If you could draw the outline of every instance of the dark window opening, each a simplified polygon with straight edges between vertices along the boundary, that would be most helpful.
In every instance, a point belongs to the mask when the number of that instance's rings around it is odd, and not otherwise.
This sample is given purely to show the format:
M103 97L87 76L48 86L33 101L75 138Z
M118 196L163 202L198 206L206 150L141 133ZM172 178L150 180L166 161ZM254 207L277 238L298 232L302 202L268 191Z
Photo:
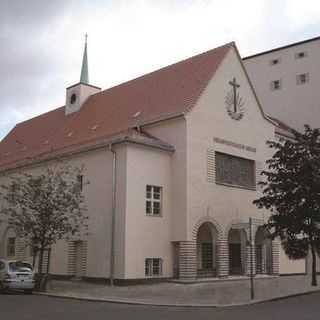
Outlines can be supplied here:
M255 189L255 162L252 160L242 158L222 153L217 152L215 153L216 171L216 183L239 187L242 187L250 189Z

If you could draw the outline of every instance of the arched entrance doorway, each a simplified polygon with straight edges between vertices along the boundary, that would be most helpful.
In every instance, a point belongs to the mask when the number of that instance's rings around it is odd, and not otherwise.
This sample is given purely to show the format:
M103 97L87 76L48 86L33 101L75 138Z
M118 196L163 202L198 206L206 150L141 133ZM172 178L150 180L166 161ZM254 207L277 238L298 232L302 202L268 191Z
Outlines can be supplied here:
M216 276L217 264L217 250L216 246L217 242L217 236L218 234L216 229L213 224L209 222L204 222L199 228L197 234L197 273L198 277L212 277Z
M229 254L229 274L232 275L241 275L245 274L246 252L246 241L247 239L245 231L242 229L231 229L229 232L228 238Z
M259 227L256 233L255 238L255 242L256 264L256 273L259 274L272 274L272 241L267 232L263 227Z

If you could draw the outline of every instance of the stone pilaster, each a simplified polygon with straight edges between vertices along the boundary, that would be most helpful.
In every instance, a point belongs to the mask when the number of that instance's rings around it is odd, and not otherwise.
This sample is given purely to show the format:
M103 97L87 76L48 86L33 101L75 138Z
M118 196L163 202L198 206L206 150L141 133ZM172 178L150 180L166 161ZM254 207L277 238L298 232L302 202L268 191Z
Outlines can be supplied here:
M218 277L227 277L229 274L229 256L228 239L225 237L220 237L217 241L217 250L218 264L217 273Z
M276 275L280 274L279 273L279 264L280 248L280 244L279 240L276 239L272 241L272 273Z
M183 241L179 242L179 278L182 279L195 279L197 275L197 250L196 241Z

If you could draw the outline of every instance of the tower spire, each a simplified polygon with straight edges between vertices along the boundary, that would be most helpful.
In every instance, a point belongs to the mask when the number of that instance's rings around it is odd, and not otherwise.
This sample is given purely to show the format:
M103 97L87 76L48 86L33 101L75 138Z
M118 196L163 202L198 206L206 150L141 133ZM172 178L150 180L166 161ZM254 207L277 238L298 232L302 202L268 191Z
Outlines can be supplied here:
M72 113L80 111L81 108L87 99L92 95L98 93L101 89L95 86L89 84L88 64L87 51L87 33L85 36L85 43L83 55L82 65L80 77L80 82L74 85L67 88L66 92L66 96L65 115L68 115Z
M82 65L80 78L80 82L84 84L89 84L89 79L88 66L87 49L87 40L88 36L89 35L85 34L85 45L84 49Z

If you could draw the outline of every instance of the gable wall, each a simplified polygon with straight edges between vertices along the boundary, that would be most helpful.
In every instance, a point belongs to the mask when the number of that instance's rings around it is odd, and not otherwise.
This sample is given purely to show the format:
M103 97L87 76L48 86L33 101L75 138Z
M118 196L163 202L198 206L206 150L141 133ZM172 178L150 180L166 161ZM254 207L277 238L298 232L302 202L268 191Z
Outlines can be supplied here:
M266 146L265 141L275 139L273 125L264 118L262 114L234 49L232 49L203 93L194 109L187 116L187 222L188 238L191 239L195 226L200 219L206 219L217 222L225 236L228 236L228 231L232 224L240 222L248 223L250 217L256 219L262 223L267 221L269 214L266 209L258 209L251 202L261 196L261 188L257 186L256 191L219 185L214 182L207 182L207 149L237 156L255 161L257 182L261 179L260 173L265 167L265 161L272 156L273 151ZM225 102L225 95L231 87L228 83L235 76L241 86L239 91L244 100L244 117L239 120L234 120L227 114ZM280 247L280 261L279 270L281 274L300 273L305 273L305 259L291 262ZM254 148L257 152L252 152L215 142L213 138L219 138Z
M199 219L206 216L214 218L225 232L231 222L237 220L248 222L249 217L263 218L263 212L252 205L252 201L258 197L258 192L249 190L223 186L207 181L207 150L217 151L245 158L255 160L261 167L265 160L271 156L270 151L265 145L265 141L274 137L274 126L264 119L233 47L227 55L195 106L187 116L187 222L188 238L191 239L193 229ZM231 90L229 83L234 77L241 86L239 91L244 101L244 117L239 120L232 119L227 113L225 99L227 92ZM215 142L214 137L255 148L257 152L252 152Z

